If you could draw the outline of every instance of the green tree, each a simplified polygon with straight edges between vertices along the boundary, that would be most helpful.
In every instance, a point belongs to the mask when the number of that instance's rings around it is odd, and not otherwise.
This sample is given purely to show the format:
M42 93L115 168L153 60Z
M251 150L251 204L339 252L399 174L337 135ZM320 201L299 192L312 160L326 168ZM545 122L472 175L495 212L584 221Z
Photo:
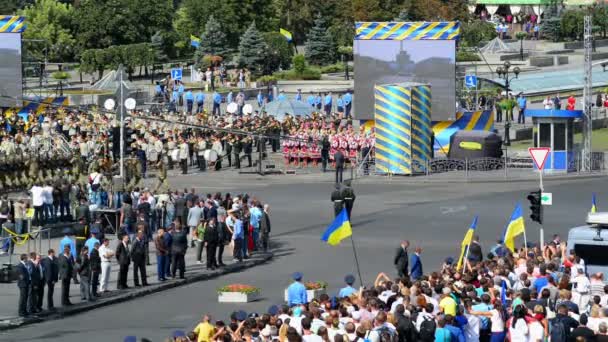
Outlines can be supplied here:
M545 37L555 42L559 41L562 37L561 26L561 21L558 12L559 0L549 0L544 15L545 20L542 21L540 29L540 33Z
M306 44L306 57L309 62L314 65L324 65L332 63L335 61L335 53L336 47L331 36L326 27L324 19L319 15L318 15L313 26L309 32Z
M239 45L239 55L238 57L239 65L243 66L249 69L254 73L258 74L261 72L264 65L264 61L266 57L267 45L256 27L255 20L245 32L241 38Z
M485 21L477 20L471 20L473 21L465 22L461 23L461 42L467 46L474 47L478 46L481 42L485 41L489 41L496 37L496 33L495 28L493 24Z
M263 38L267 46L264 70L264 74L270 74L280 68L284 69L288 69L290 64L293 53L293 49L287 41L284 36L277 32L268 32L263 34Z
M201 37L201 43L199 49L202 54L212 55L216 55L224 57L228 54L229 50L226 35L222 28L221 24L217 21L213 15L211 15L205 24L205 28L203 33Z
M154 63L163 63L168 61L168 57L165 51L165 45L162 33L163 32L159 31L152 36L151 41L151 47L153 51L154 55Z
M602 37L606 37L608 30L608 6L604 3L600 4L597 4L594 9L592 18L594 26L598 26L600 30L598 31L602 33Z
M577 10L568 10L562 13L560 25L561 25L561 31L562 37L571 39L576 40L581 38L584 30L584 18L585 14L584 11L576 9Z
M22 0L4 0L0 1L0 13L4 14L5 15L9 15L16 14L17 10L21 9L25 7L24 1Z
M293 56L293 67L296 74L301 75L307 69L307 65L305 56L300 54L298 54Z
M72 34L70 25L73 13L73 7L69 5L63 4L55 0L38 0L33 4L28 6L18 14L27 17L27 27L22 36L27 39L39 39L45 41L40 43L28 45L28 53L32 54L39 59L44 59L44 50L48 45L48 57L51 62L62 62L73 59L75 51L75 40Z

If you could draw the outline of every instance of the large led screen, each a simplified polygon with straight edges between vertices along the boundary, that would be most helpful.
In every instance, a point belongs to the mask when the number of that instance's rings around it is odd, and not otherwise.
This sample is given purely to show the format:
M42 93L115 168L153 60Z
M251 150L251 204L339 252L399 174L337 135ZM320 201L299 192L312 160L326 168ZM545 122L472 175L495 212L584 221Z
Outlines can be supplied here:
M447 120L455 116L456 101L455 96L455 40L354 40L355 77L353 114L356 119L369 120L374 119L374 85L402 83L407 82L417 82L431 85L432 99L432 121Z
M17 33L0 33L0 107L12 107L21 105L22 87L21 52L21 35Z

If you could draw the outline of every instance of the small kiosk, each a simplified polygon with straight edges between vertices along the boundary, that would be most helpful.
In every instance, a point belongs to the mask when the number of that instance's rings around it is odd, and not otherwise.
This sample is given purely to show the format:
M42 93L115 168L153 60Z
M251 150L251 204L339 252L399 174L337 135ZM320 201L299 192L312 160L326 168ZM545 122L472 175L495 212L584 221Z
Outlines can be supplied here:
M525 114L526 118L532 118L533 124L533 147L549 147L551 151L547 158L544 169L548 171L565 172L576 170L576 152L573 147L574 120L583 117L583 111L579 110L556 110L534 109L526 109Z

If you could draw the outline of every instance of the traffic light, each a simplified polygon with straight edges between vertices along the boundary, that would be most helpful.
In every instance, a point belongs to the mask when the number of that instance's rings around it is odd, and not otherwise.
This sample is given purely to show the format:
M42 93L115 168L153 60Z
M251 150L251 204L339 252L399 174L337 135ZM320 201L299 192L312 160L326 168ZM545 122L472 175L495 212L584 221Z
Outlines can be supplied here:
M542 207L541 200L542 192L543 191L540 190L531 192L530 193L527 197L527 198L530 202L530 207L531 213L530 218L534 221L540 223L538 224L542 224Z
M124 131L125 136L124 139L124 145L125 143L124 152L125 156L130 156L133 151L132 147L135 142L135 130L129 127L130 126L125 126Z
M110 148L112 152L112 155L114 160L118 160L120 153L120 128L118 127L112 127L109 133Z

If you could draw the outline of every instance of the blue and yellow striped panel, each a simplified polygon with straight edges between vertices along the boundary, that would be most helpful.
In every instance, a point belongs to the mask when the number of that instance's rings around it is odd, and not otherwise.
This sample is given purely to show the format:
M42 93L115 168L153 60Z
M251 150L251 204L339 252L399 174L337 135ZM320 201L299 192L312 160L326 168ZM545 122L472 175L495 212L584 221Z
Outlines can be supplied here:
M69 105L69 98L64 96L62 97L47 97L34 102L25 100L22 107L9 108L5 113L5 117L9 117L16 114L26 119L30 112L30 111L36 114L40 114L44 112L50 106L56 107L59 106L65 106Z
M25 17L21 16L0 15L0 33L20 33L24 31L26 27L25 22Z
M460 37L460 23L456 21L451 22L357 22L355 40L458 40Z
M376 168L376 172L384 174L411 174L411 89L405 87L400 85L376 85L374 89L375 101L375 130L376 144L375 148Z
M489 111L464 112L456 114L457 119L453 121L440 121L432 123L432 129L435 136L435 141L434 148L438 153L448 155L450 139L452 135L461 130L472 131L472 130L485 131L490 131L494 129L493 125L494 119L492 111L488 110Z
M427 161L431 159L432 138L431 113L431 86L423 85L411 87L412 100L411 103L412 147L412 160L415 161L413 169L414 172L425 172L425 166Z

